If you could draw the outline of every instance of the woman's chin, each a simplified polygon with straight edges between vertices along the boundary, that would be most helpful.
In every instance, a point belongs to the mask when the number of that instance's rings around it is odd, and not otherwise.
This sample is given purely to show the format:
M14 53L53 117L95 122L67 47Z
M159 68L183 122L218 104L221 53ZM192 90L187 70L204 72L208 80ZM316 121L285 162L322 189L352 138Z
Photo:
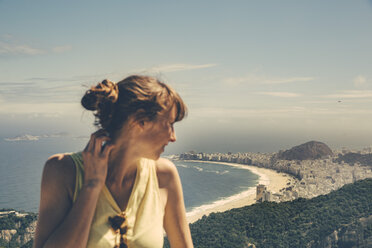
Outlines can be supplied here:
M144 156L145 158L153 160L158 160L160 157L162 152L160 153L153 154L146 156Z
M148 158L146 159L158 160L160 157L163 152L164 154L165 147L163 147L159 149L156 151L151 152L153 153L144 154L143 157Z

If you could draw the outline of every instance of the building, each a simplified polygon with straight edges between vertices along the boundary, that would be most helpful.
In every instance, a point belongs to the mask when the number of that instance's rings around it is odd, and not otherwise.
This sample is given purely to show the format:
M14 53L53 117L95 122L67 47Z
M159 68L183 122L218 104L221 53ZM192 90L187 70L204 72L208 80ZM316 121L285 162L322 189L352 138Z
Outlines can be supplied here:
M266 191L266 189L263 193L262 200L262 202L267 201L272 201L272 195L270 191Z
M258 201L262 199L265 191L267 190L265 189L267 189L265 185L259 184L258 186L257 184L256 191L256 200Z

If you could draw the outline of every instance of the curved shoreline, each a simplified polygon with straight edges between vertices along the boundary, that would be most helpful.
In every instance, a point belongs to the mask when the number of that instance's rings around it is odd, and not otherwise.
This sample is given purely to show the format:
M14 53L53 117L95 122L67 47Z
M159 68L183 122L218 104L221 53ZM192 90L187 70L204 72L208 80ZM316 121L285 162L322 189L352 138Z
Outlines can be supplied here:
M215 202L197 207L186 213L187 219L190 224L200 219L205 215L215 212L223 212L231 209L236 208L242 207L254 204L257 201L255 200L256 194L256 185L251 187L239 193L223 199L215 201ZM221 164L249 170L253 173L259 176L258 184L262 184L266 186L268 190L274 193L279 193L280 189L285 188L289 182L290 176L286 174L277 172L269 169L248 165L224 162L209 161L193 160L184 160L187 162L210 163Z

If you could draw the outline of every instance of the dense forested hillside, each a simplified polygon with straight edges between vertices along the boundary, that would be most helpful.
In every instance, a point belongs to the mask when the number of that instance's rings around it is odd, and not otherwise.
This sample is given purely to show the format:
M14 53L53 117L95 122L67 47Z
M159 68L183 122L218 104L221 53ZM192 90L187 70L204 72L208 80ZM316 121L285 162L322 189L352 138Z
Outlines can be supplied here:
M329 194L307 200L301 198L291 202L276 203L270 202L266 202L228 211L223 213L216 213L203 218L190 226L195 247L227 247L231 248L238 247L246 247L248 243L253 243L258 248L263 247L267 248L272 247L325 247L325 240L329 240L329 236L337 230L341 236L350 225L356 225L360 218L372 215L372 179L367 179L346 185L340 189ZM372 227L371 223L366 223L362 228L358 237L365 240L370 239ZM337 239L333 247L352 247L353 240ZM169 246L166 241L165 247Z

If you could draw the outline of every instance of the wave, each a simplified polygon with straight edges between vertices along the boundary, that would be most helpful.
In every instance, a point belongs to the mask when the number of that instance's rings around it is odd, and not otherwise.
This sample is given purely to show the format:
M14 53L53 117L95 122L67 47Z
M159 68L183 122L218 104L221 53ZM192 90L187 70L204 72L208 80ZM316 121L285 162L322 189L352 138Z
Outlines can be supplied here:
M211 170L207 168L203 168L198 166L194 166L191 168L194 168L199 171L201 172L203 171L209 173L213 173L221 175L228 173L230 172L227 170L221 171L215 170Z
M222 171L211 171L217 174L222 175L229 173L231 171L225 170L224 171L220 172Z
M176 164L177 167L189 168L189 166L182 164Z

